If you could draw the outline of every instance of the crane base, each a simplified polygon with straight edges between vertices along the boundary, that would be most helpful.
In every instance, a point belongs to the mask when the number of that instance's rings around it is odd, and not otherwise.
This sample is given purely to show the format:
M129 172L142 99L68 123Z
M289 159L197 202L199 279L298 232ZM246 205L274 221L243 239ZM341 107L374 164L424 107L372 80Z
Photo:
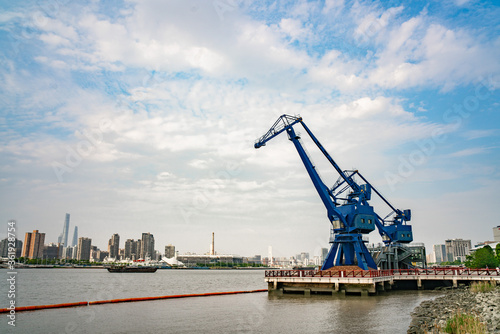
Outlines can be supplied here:
M362 234L345 233L336 235L326 259L321 269L324 270L328 269L334 266L347 266L356 265L365 270L376 269L377 267L376 263L375 263L362 238Z

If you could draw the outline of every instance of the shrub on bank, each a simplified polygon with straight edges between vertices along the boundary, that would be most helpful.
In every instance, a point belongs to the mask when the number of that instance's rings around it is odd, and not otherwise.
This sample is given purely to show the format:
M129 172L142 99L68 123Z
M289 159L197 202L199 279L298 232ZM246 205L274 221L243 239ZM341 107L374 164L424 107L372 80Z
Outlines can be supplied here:
M444 330L446 333L455 334L478 334L487 333L487 328L485 324L481 322L479 318L471 314L463 313L459 310L449 319L447 321Z
M482 293L486 292L490 292L494 290L496 287L496 283L488 282L473 282L470 287L470 291L474 293L482 292Z

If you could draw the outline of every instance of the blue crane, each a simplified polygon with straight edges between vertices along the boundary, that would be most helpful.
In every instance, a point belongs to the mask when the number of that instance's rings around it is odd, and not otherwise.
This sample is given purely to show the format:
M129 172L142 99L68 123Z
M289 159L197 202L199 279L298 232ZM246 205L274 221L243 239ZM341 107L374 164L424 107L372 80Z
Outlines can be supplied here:
M283 132L287 133L289 138L293 143L321 199L327 210L327 216L331 223L334 236L331 248L322 266L322 271L334 266L349 265L356 265L365 270L378 268L363 241L363 234L367 234L377 228L385 244L410 243L413 239L411 225L406 224L411 218L411 210L398 210L393 206L356 170L342 170L325 149L305 124L300 116L292 116L284 114L278 118L269 131L257 140L254 146L257 149L265 145L270 140ZM340 176L331 188L325 185L305 150L300 137L292 127L300 123L313 141ZM383 218L376 214L368 202L371 198L372 189L392 211ZM365 183L359 185L355 180L356 175Z

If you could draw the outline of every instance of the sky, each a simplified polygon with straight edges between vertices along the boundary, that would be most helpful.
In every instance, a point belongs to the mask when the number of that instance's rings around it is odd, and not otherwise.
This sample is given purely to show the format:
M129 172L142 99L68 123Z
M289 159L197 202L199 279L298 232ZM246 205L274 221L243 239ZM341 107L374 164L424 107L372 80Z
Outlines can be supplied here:
M65 213L71 213L69 240L76 224L81 237L92 237L92 244L104 250L112 234L118 233L122 241L140 238L143 232L153 233L158 251L172 243L178 252L207 252L214 231L216 252L246 256L267 255L269 245L275 257L292 256L303 251L318 256L322 247L328 247L330 223L325 210L292 143L282 133L257 151L252 145L282 114L299 115L342 169L358 169L397 209L411 209L414 241L425 243L428 252L446 239L463 238L475 243L493 239L492 227L500 225L500 170L500 5L494 1L454 0L426 1L249 1L239 0L187 1L0 1L0 223L0 238L7 236L7 220L16 219L16 233L22 241L26 232L36 229L46 234L46 243L56 241L63 228ZM332 186L338 175L306 137L302 139L326 184ZM371 201L380 217L391 212L381 201ZM370 243L381 242L376 230L369 235Z

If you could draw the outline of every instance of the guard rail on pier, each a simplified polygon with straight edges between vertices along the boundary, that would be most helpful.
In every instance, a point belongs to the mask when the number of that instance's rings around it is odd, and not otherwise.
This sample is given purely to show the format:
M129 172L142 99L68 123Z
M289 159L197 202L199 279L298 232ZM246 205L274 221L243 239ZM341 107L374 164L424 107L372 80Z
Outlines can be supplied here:
M458 268L437 268L433 269L403 269L381 270L329 270L325 271L317 270L284 270L278 269L265 271L265 277L368 277L413 276L435 276L439 275L452 276L500 276L500 271L496 269L480 269Z
M432 289L440 286L445 287L456 287L460 284L470 284L475 281L485 281L496 284L500 284L500 271L495 269L479 269L457 268L408 269L378 270L343 270L334 268L327 270L284 270L278 269L265 271L265 279L268 284L268 292L281 294L288 292L292 293L301 292L305 294L316 293L332 293L339 292L371 294L381 291L396 289Z

